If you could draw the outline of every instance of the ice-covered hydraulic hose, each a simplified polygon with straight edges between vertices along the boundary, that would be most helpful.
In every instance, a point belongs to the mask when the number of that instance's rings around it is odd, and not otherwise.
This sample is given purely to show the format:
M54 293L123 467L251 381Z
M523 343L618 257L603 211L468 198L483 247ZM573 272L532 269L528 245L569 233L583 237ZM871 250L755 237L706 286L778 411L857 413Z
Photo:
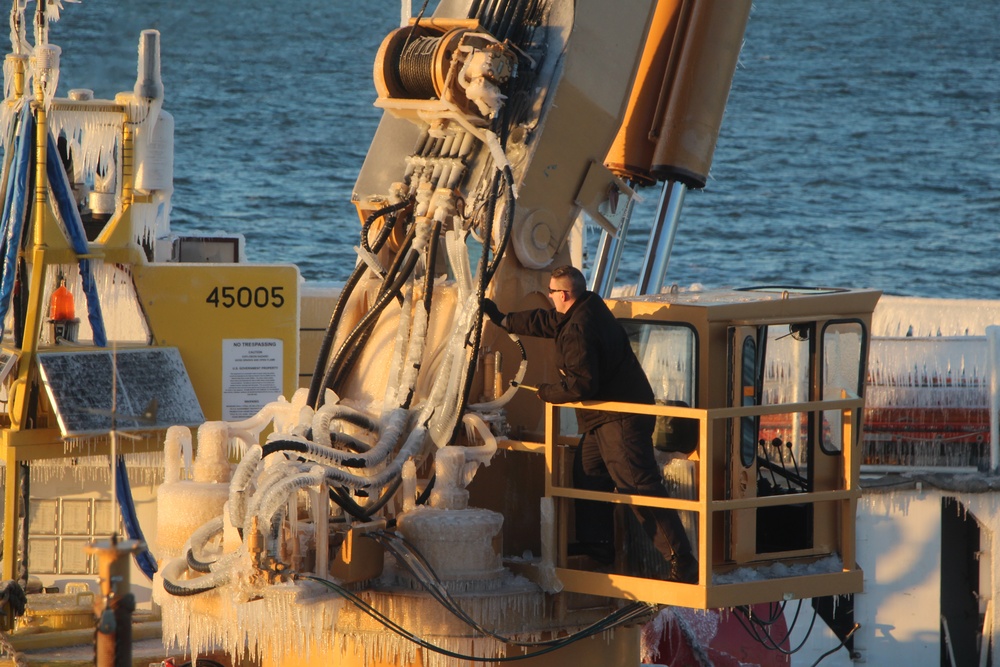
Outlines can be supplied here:
M484 237L487 241L480 260L475 327L470 333L465 380L459 411L464 411L474 375L474 368L478 359L482 332L482 318L481 305L487 289L494 276L507 245L513 221L514 202L513 189L513 177L508 163L497 161L498 170L491 185L492 196L489 203ZM491 261L487 251L488 241L493 235L493 219L495 215L495 199L501 192L505 195L504 223L501 227L501 238ZM522 354L522 365L526 365L526 358Z
M503 394L491 401L472 404L468 405L468 409L480 413L486 413L498 410L509 402L517 391L519 386L522 382L527 370L527 355L523 344L517 335L511 332L507 332L510 339L513 341L520 351L521 359L518 370Z
M324 482L325 472L323 466L315 465L305 472L283 479L271 488L260 508L258 514L265 533L265 547L270 555L278 555L276 546L279 538L281 521L284 512L288 506L288 501L299 489L319 486Z
M318 354L316 364L308 393L307 404L315 408L322 404L322 387L332 345L339 323L351 294L367 270L364 264L358 264L352 272L341 291L334 309ZM368 244L368 229L378 219L401 210L410 205L408 200L379 209L367 218L362 229L362 247L371 252L378 252L388 239L396 222L395 215L384 225L374 243Z
M247 498L247 489L257 471L258 465L262 458L262 448L255 444L245 452L231 478L228 504L230 515L230 521L233 526L242 526L246 514Z
M427 436L426 427L420 426L411 431L396 457L383 469L377 473L367 477L352 474L338 468L326 468L326 479L328 483L341 485L363 490L379 489L392 482L401 475L402 467L406 460L418 456L422 450Z
M435 267L442 223L436 220L433 224L427 246L427 257L422 308L416 310L413 320L396 393L399 407L410 408L425 347L432 305L434 286Z
M399 264L394 266L386 277L387 283L383 287L371 308L361 319L341 346L328 369L322 387L336 390L345 379L356 361L382 312L392 300L399 296L403 286L416 266L418 255L409 248L405 251L405 258Z
M379 426L377 422L366 414L358 410L345 406L326 402L313 416L312 429L312 440L318 444L328 446L332 444L330 426L332 422L336 421L349 423L359 427L370 433L379 432Z
M185 558L176 558L167 563L160 572L164 589L168 594L176 596L190 596L210 591L229 582L234 574L234 569L230 567L209 573L191 580L184 580L180 578L187 569L187 562Z
M367 451L358 453L339 450L310 441L304 438L283 438L268 442L263 449L263 456L278 452L293 452L301 457L321 464L357 468L370 468L382 462L398 444L407 425L409 412L403 409L397 409L388 414L376 445ZM346 435L338 433L334 435L337 441L350 445L356 442L361 446L365 445Z
M224 522L223 517L219 516L211 519L196 530L189 539L189 543L190 547L187 551L196 558L204 561L204 553L207 543L223 532L224 528Z

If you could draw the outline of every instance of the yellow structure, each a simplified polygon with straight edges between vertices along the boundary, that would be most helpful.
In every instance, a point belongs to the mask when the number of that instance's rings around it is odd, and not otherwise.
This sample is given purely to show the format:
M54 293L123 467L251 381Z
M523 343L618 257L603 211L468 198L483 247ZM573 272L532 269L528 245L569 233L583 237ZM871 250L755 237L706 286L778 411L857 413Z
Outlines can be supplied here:
M2 340L4 394L7 408L0 417L0 453L5 465L4 579L18 578L16 551L26 554L18 514L25 514L19 477L35 459L114 454L109 430L132 433L118 453L161 450L164 429L178 423L194 426L207 419L240 418L255 413L263 401L291 395L298 383L298 269L292 265L264 266L239 264L239 252L210 264L157 261L156 243L170 242L165 229L151 230L150 218L163 213L172 175L146 176L142 187L136 187L139 174L163 167L151 164L149 145L159 122L172 142L172 122L161 110L162 98L123 92L116 100L46 99L42 73L34 73L32 96L25 89L27 58L10 56L21 86L4 104L10 118L29 106L34 126L33 169L33 204L25 221L24 246L6 272L20 272L14 317ZM53 152L51 126L59 130L60 139L76 141L77 159L82 161L89 138L65 129L83 127L93 118L111 129L114 149L104 154L114 164L104 165L115 188L100 194L113 205L89 236L85 253L71 241L66 228L81 221L66 220L68 209L61 210L50 181L53 154L72 161L73 147L60 153ZM87 308L77 263L87 259L96 288L85 296L100 302L108 333L105 346L84 338L94 324L78 321ZM77 302L77 318L71 322L52 322L48 302L63 278ZM240 345L266 345L264 370L249 368L255 356L227 349ZM83 207L87 192L73 191L71 208ZM158 34L143 34L158 58ZM185 238L190 245L198 245L198 238ZM137 157L142 148L146 163Z

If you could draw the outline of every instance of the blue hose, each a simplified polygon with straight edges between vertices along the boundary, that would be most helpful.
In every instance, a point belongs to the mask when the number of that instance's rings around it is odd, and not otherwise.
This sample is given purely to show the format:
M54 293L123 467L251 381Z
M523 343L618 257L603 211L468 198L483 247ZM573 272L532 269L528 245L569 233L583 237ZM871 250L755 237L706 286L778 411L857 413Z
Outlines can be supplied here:
M118 455L115 463L117 472L116 493L122 518L128 538L140 541L143 549L133 554L136 564L146 577L151 581L158 568L155 559L147 547L138 519L132 495L125 461L123 455Z
M17 257L21 243L22 230L26 213L28 178L32 153L34 133L34 120L25 104L18 121L19 127L14 150L14 156L10 168L3 207L2 238L0 245L3 254L2 261L2 277L0 277L0 333L9 308L15 280Z
M56 202L59 214L65 226L69 239L74 251L77 255L86 255L89 251L85 231L55 142L50 134L47 144L47 173L49 184ZM97 289L88 259L79 259L79 270L84 293L86 297L88 316L92 331L94 344L99 347L106 347L107 339Z

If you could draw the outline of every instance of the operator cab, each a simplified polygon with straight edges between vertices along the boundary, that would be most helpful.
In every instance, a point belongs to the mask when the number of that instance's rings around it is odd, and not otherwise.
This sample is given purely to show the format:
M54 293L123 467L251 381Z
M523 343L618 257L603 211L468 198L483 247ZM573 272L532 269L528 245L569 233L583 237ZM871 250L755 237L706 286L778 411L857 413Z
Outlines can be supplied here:
M879 291L776 286L712 291L686 291L610 301L609 306L626 328L655 393L658 406L589 402L572 406L657 414L654 442L670 497L664 499L573 489L571 470L575 439L559 427L566 406L546 405L546 496L553 500L555 519L549 537L554 545L556 572L566 591L701 608L713 608L860 592L863 576L855 561L855 508L859 494L859 438L870 324ZM700 563L697 585L664 581L664 562L629 511L616 511L615 562L603 565L572 554L574 504L586 500L623 506L630 503L678 509Z

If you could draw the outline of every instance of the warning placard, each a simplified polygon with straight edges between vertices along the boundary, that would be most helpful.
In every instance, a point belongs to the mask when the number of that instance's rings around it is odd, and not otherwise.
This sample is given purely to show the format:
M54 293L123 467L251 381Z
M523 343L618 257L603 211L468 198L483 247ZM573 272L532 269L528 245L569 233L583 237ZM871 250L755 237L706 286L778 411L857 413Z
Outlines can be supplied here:
M281 394L283 367L283 341L279 339L223 339L223 374L222 419L226 421L239 421L253 416L268 403L275 401Z

